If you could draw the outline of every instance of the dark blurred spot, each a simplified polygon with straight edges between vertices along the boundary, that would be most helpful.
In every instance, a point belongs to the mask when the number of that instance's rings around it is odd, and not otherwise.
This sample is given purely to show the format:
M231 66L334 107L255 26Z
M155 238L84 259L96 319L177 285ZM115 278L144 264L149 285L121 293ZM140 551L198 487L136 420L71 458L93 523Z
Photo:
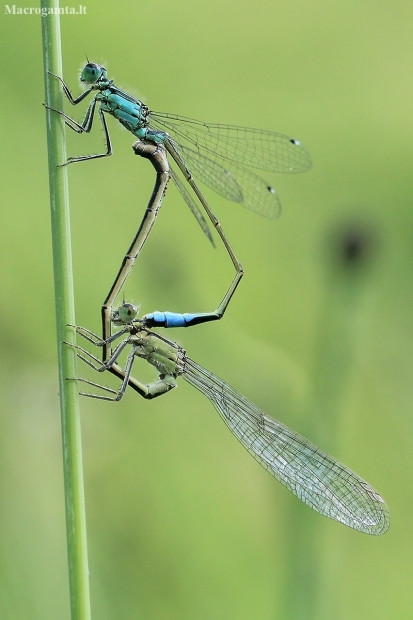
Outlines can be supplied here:
M378 236L376 228L373 224L355 220L350 220L335 226L328 236L328 247L329 263L333 258L333 264L344 269L359 269L365 266L372 261L376 253L378 244Z
M366 239L363 235L359 234L359 231L355 231L350 233L343 238L342 251L342 258L344 263L351 263L362 260L364 255L366 254Z

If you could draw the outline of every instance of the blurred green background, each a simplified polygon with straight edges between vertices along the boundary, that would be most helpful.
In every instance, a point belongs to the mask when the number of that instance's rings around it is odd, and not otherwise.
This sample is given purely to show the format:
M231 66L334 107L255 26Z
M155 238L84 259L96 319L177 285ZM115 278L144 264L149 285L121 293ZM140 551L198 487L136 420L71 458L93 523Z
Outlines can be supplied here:
M304 175L264 175L278 189L284 209L280 221L267 221L205 190L247 272L223 322L167 334L184 346L190 356L228 381L267 412L300 431L362 475L385 496L392 514L390 532L379 538L366 536L315 514L271 478L231 436L208 401L184 381L169 395L148 403L131 390L121 403L81 402L93 618L111 619L365 619L411 618L413 611L412 569L413 293L412 5L406 0L343 3L255 0L97 3L89 0L86 15L62 17L64 78L76 94L78 71L86 57L106 64L110 76L122 87L143 98L151 108L210 121L265 128L299 137L312 153L313 169ZM0 231L1 265L1 406L0 615L3 620L69 618L46 151L40 17L1 15L1 131L2 211ZM155 178L150 164L132 155L133 137L109 120L115 156L69 168L77 323L98 331L100 306L143 213ZM233 273L223 249L211 250L176 190L170 186L155 229L125 289L129 300L142 305L141 310L204 311L216 308ZM103 139L98 124L90 137L68 136L70 156L102 150ZM80 120L84 107L69 110Z

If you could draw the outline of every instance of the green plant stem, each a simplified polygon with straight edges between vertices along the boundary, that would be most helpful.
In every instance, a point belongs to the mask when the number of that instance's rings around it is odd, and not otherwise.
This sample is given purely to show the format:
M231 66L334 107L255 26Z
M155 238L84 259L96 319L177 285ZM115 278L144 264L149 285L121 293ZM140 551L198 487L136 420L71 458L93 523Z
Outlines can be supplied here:
M69 582L72 620L90 620L90 608L87 551L80 422L77 381L67 381L67 377L76 377L76 354L72 348L62 343L75 341L74 329L67 324L75 324L68 190L67 168L56 166L66 160L65 137L65 125L60 115L47 111L47 135L52 235L56 314L62 436L69 576ZM46 100L47 105L61 110L63 106L61 88L58 80L51 78L47 71L62 76L61 46L59 17L58 12L41 18L42 29ZM42 0L41 5L42 9L58 9L59 2Z

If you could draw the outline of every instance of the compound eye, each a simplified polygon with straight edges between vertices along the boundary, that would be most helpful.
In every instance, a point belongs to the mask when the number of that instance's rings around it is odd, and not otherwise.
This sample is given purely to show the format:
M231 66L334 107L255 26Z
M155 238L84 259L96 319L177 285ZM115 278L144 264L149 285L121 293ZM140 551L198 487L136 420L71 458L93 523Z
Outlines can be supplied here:
M119 307L118 312L119 320L123 323L128 323L132 321L137 317L138 313L138 308L132 304L128 303L124 303L123 305Z
M94 63L88 63L82 71L80 79L82 82L86 82L88 84L92 84L96 82L101 76L105 69L99 65Z

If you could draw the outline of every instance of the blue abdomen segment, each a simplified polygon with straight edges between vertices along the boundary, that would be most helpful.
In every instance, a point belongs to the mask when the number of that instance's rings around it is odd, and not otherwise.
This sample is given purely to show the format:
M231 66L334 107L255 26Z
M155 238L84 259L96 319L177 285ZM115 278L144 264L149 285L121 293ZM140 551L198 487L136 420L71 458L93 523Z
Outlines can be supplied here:
M146 127L142 127L133 132L139 139L146 139L151 141L158 145L164 143L167 136L165 132L149 129Z
M148 327L162 327L166 328L181 327L189 327L198 324L215 320L219 318L215 312L209 313L193 313L195 314L186 313L182 314L165 311L166 312L155 311L155 312L144 315L145 325Z

